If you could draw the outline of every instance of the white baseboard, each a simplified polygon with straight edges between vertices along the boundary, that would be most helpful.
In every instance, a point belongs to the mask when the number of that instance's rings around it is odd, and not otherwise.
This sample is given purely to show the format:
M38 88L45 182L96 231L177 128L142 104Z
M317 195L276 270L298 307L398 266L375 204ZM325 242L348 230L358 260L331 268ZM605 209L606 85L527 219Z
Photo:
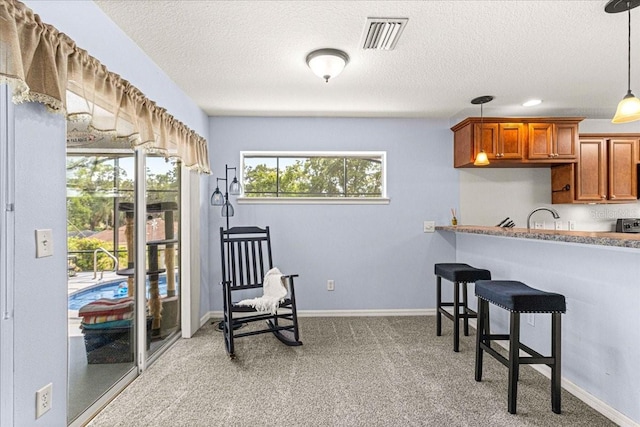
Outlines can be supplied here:
M298 310L298 317L360 317L383 316L434 316L436 313L436 309L391 309L389 310L382 309L378 310ZM575 384L563 377L561 382L564 389L613 422L622 427L640 427L639 424L613 408L606 403L595 397ZM222 311L210 311L201 317L201 327L210 320L222 318ZM529 365L534 369L549 378L551 370L547 365ZM469 323L475 330L477 327L475 319L470 319ZM502 341L497 343L508 350L508 343Z

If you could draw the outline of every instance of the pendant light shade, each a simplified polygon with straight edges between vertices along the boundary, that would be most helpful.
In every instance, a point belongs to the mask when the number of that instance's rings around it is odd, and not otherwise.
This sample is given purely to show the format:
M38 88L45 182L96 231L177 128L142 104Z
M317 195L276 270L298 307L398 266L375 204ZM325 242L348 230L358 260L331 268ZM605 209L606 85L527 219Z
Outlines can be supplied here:
M219 189L217 186L211 197L211 205L214 206L222 206L224 203L224 196Z
M234 210L233 206L228 202L230 201L226 201L222 207L221 210L221 216L224 217L233 217L234 215Z
M476 156L474 163L475 166L485 166L490 164L488 157L486 153L482 147L483 129L483 104L491 101L495 98L489 95L485 95L472 99L471 103L475 105L480 104L481 108L481 115L480 138L479 136L480 144L480 152Z
M306 58L306 62L310 69L319 77L323 79L327 82L341 73L349 61L349 57L345 52L335 49L320 49L310 53Z
M490 164L487 154L486 154L483 149L481 152L477 154L474 164L476 166L485 166Z
M640 100L634 96L631 90L630 80L631 74L631 9L640 5L640 0L610 0L605 6L605 12L610 13L627 12L628 16L628 66L627 70L628 74L628 88L627 93L618 105L616 112L611 123L625 123L640 120Z
M625 123L640 120L640 100L636 97L629 91L626 96L622 99L618 105L615 115L612 120L612 123Z
M242 188L236 177L234 177L234 178L229 186L229 194L234 195L240 195L242 190Z

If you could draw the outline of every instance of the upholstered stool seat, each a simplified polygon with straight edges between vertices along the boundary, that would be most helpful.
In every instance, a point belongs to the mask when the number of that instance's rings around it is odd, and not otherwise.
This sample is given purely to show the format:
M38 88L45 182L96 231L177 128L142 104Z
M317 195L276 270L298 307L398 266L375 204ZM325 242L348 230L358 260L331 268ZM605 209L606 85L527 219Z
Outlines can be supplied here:
M469 336L469 318L476 318L477 314L468 307L467 283L472 283L478 280L486 280L491 279L491 274L489 270L476 268L464 263L437 263L434 268L436 279L436 309L437 323L436 321L437 336L441 336L441 320L443 315L454 322L453 347L455 352L459 352L459 320L464 319L464 335ZM441 279L443 278L454 283L454 293L453 302L442 302L441 291ZM453 307L453 312L449 313L444 307ZM460 301L460 287L462 287L462 301Z
M478 309L477 313L478 323L476 342L476 356L475 377L476 381L481 381L483 355L485 351L509 368L508 412L516 414L517 386L520 364L547 364L551 369L551 391L552 411L559 414L561 410L561 314L566 311L566 304L565 297L560 294L542 291L528 286L522 282L505 280L480 280L475 282L475 293L478 298ZM548 313L552 314L551 349L551 357L546 357L520 342L520 313ZM508 335L490 334L489 302L510 311L510 326ZM509 357L505 358L491 347L491 342L497 340L509 340ZM524 351L529 357L520 356L520 350Z

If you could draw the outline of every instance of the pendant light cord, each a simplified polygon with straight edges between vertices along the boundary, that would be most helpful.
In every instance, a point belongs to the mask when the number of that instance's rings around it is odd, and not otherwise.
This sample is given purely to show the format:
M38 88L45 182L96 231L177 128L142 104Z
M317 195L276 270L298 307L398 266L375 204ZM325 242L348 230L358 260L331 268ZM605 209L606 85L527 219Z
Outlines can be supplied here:
M631 11L631 6L629 1L627 1L628 21L628 93L631 93L630 85L631 65Z

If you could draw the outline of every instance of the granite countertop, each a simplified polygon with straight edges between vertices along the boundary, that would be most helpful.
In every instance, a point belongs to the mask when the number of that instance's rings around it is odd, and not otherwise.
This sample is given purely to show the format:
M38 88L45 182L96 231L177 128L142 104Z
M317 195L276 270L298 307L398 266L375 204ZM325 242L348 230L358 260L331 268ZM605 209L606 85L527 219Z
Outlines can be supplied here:
M531 239L586 244L632 248L636 248L640 249L640 233L591 232L581 231L548 230L544 229L533 229L529 231L525 228L504 228L492 226L473 226L460 225L456 226L437 226L435 230L442 231L446 231L458 233L468 233L507 237Z

